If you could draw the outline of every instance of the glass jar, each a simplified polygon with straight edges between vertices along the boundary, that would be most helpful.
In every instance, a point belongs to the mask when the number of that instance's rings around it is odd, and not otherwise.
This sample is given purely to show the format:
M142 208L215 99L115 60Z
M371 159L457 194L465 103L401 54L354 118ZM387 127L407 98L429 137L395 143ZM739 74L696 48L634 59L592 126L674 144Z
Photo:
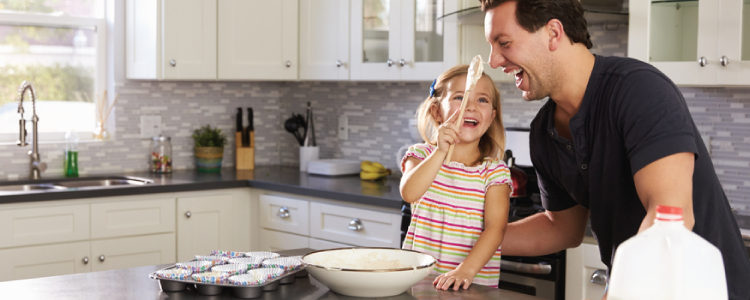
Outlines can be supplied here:
M160 136L152 138L152 143L150 159L150 169L152 173L163 174L167 173L171 173L172 169L172 153L171 138L160 135Z

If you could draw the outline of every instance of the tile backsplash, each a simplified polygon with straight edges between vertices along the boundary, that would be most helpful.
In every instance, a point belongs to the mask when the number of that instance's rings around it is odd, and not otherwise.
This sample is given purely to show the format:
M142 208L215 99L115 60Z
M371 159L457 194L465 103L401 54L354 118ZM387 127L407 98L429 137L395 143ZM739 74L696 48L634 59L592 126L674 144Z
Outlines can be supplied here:
M158 115L162 117L164 135L172 137L174 169L194 169L192 131L204 124L217 126L228 133L230 144L225 149L224 166L234 166L234 132L236 107L254 107L257 165L298 165L298 144L291 134L284 130L282 123L294 113L305 114L307 101L313 105L317 144L321 147L320 158L342 158L379 161L395 171L397 167L396 151L403 145L412 144L407 125L418 106L428 94L429 82L180 82L124 81L116 86L120 99L115 109L116 138L110 141L79 144L79 169L81 174L111 173L146 170L150 140L140 138L140 115ZM701 134L711 138L712 157L718 175L733 207L742 215L750 215L750 88L686 88L682 90ZM503 117L506 127L527 127L544 101L526 102L512 83L498 83L503 99ZM625 56L627 47L627 25L606 31L602 25L594 25L589 29L594 43L593 54ZM12 145L0 145L0 179L22 179L28 177L28 147L23 148ZM63 144L43 144L39 145L42 158L50 167L41 176L62 175ZM347 115L350 129L347 141L336 138L339 115Z

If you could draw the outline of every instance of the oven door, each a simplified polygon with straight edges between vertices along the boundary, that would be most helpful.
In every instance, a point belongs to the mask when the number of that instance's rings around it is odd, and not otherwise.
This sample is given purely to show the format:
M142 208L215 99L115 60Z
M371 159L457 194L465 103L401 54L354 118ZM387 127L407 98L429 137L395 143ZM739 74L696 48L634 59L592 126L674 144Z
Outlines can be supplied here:
M525 294L539 297L543 299L556 300L560 300L564 299L565 271L564 251L552 255L535 257L502 256L501 265L501 271L499 283L499 288L510 290Z

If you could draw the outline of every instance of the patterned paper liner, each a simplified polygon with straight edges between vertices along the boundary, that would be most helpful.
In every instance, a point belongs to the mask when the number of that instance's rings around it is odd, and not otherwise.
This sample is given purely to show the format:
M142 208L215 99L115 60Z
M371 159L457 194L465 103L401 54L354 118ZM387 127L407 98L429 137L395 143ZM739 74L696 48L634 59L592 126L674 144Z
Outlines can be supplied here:
M246 252L245 255L249 257L256 257L266 259L271 258L275 258L280 256L280 254L274 252L262 251L255 251L251 252Z
M272 280L282 275L285 272L281 269L277 268L262 268L258 269L249 270L246 274L241 275L237 275L229 277L229 282L235 285L246 286L259 285L264 284L267 280Z
M287 272L298 270L304 267L304 264L299 259L292 257L281 257L277 258L273 258L264 260L262 264L264 268L280 268Z
M226 273L230 275L239 275L244 274L248 271L248 266L245 264L224 264L226 265L221 265L215 266L211 268L211 271L218 272L222 272Z
M231 276L229 273L223 272L215 272L211 271L213 272L208 272L192 274L192 279L198 282L206 283L219 284L226 283L228 278Z
M244 257L245 256L245 252L232 251L216 250L212 250L212 255L226 256L232 258Z
M159 278L168 279L187 280L191 278L192 270L190 269L176 268L172 268L174 269L160 270L155 273L155 275Z
M199 261L209 261L213 263L215 265L219 265L226 264L227 262L230 258L226 256L216 255L196 255L195 258Z
M209 261L190 261L188 262L182 262L176 263L176 266L180 268L186 269L190 269L193 273L198 273L208 271L213 265L213 263Z
M237 264L246 264L248 269L253 269L261 267L262 263L264 259L263 258L251 257L244 257L242 258L235 258L229 259L228 263Z

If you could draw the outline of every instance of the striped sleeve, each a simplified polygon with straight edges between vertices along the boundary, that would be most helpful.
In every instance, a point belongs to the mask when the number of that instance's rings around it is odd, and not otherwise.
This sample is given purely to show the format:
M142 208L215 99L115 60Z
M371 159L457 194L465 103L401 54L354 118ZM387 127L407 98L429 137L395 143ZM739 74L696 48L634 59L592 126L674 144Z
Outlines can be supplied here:
M427 144L415 144L409 148L404 156L401 161L401 170L403 174L405 167L406 161L408 157L413 157L421 161L427 158L434 150L434 146Z
M488 169L485 186L485 192L490 188L488 187L495 185L508 184L511 189L511 194L513 188L512 183L511 174L509 169L502 160L498 160L494 161L489 164Z

